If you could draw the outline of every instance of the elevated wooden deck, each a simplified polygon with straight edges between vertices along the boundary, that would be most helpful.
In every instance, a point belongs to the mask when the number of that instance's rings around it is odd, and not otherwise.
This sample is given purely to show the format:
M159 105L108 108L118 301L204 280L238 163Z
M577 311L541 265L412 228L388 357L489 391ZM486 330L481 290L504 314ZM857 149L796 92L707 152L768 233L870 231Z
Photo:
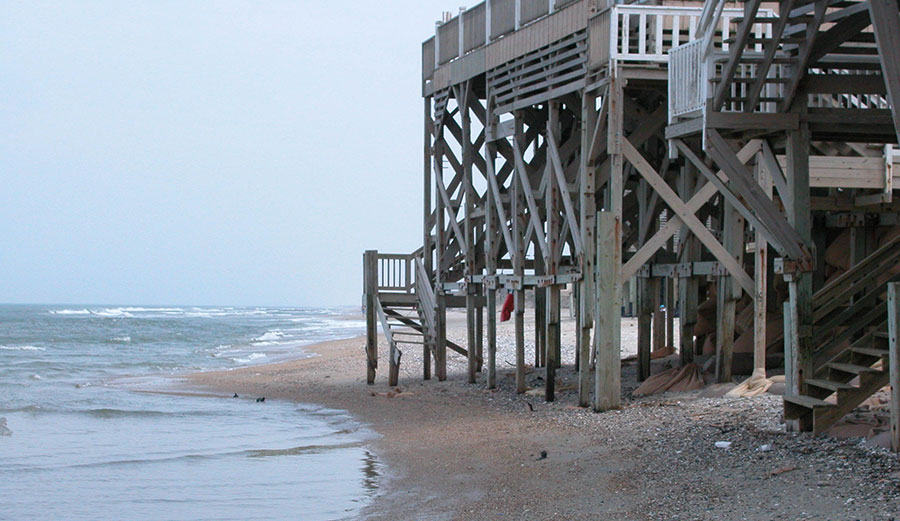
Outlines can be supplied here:
M534 366L544 368L545 398L553 401L561 350L574 348L579 377L577 403L603 412L620 404L620 314L625 306L638 317L638 377L649 377L651 352L674 344L674 309L682 319L677 344L680 364L713 359L715 380L729 382L740 359L761 375L771 360L784 360L789 396L785 409L790 428L820 431L885 380L883 344L871 340L884 330L886 284L892 280L900 226L900 202L895 202L900 124L900 7L895 0L786 0L773 9L756 0L728 7L720 0L653 5L615 3L602 0L489 0L436 24L435 35L423 44L424 149L423 160L423 249L408 256L367 252L366 291L369 329L370 381L374 381L373 352L379 320L392 347L392 383L404 341L400 327L425 349L424 377L446 378L447 348L467 356L469 382L476 382L483 364L488 388L496 385L496 322L498 289L512 293L516 305L516 390L525 392L524 303L527 288L533 293L535 311ZM560 294L570 284L577 296L577 345L562 346L560 331ZM466 307L467 346L449 345L444 331L447 307ZM851 366L870 376L860 387L847 388ZM828 392L838 394L833 407L819 404Z

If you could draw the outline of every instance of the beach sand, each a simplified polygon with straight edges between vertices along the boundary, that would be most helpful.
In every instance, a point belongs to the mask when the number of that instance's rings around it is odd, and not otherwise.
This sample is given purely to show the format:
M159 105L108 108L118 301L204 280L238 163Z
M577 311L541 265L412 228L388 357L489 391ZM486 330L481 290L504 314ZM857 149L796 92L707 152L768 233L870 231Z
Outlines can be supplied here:
M450 352L447 382L421 381L421 353L407 349L403 356L399 395L387 386L387 349L382 337L377 385L366 386L364 338L326 342L307 348L320 356L282 363L185 376L188 385L223 394L236 393L319 404L348 411L382 435L371 446L387 469L378 495L359 518L377 520L591 519L618 520L868 519L885 521L900 514L900 464L896 455L862 446L858 440L841 440L786 433L780 421L781 399L775 396L733 399L703 397L701 392L662 395L635 400L627 394L635 387L633 366L623 366L623 410L600 414L576 407L576 393L565 386L573 380L574 325L570 319L563 321L563 363L557 401L547 405L540 396L514 394L512 323L498 327L498 390L486 390L482 373L476 386L465 383L465 358ZM448 337L464 345L464 314L449 313ZM623 353L635 351L634 322L623 319ZM528 372L529 386L540 387L542 370ZM527 332L528 360L533 360L533 331ZM716 448L716 441L732 441L731 449Z

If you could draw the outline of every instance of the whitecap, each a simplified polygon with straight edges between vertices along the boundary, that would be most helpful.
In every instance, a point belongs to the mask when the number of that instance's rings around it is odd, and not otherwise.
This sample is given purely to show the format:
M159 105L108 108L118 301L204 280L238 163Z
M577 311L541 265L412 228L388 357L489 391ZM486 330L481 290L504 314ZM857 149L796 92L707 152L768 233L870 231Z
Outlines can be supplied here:
M125 307L123 308L119 308L123 311L128 312L182 312L184 309L180 308L152 307Z
M123 336L121 337L115 337L110 339L109 342L112 343L130 343L131 341L131 337L129 336Z
M104 317L124 317L126 318L133 317L133 315L121 308L108 308L100 311L92 312L94 315Z
M65 309L61 310L49 310L49 314L62 315L87 315L91 314L91 311L84 309L77 310L69 309Z
M30 374L30 378L34 380L42 380L42 378L40 375L36 374L32 374L31 376Z
M19 351L45 351L47 348L28 345L14 346L0 345L0 350Z
M258 337L253 342L272 342L281 339L285 336L284 332L280 330L272 330L274 331L269 331Z
M255 352L250 354L247 358L233 358L234 361L240 363L249 363L253 361L253 360L257 360L262 358L266 358L266 354L262 353L257 353Z

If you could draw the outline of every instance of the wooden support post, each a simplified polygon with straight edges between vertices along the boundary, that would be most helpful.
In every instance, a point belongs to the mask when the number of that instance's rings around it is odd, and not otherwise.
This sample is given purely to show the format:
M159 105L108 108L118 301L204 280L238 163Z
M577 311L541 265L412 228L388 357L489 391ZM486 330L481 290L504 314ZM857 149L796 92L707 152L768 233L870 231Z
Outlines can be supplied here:
M525 255L526 251L524 234L525 230L525 198L522 187L522 183L515 179L512 184L513 190L511 201L511 211L513 226L513 236L515 244L515 250L512 254L513 267L514 275L519 278L520 282L514 292L514 298L515 306L514 315L516 363L516 392L520 394L526 392L525 369L524 323L525 303L525 289L521 281L524 276ZM514 121L515 127L514 139L523 147L525 138L523 130L523 118L521 113L516 112ZM513 176L527 176L527 172L522 171L516 166Z
M432 274L435 291L435 344L434 348L435 372L439 381L445 381L447 377L446 311L446 296L441 286L444 279L443 269L444 263L444 257L447 253L448 241L448 232L446 226L446 210L444 197L435 197L435 228L436 232L435 249L435 264ZM443 186L444 126L440 125L435 128L434 144L432 154L435 192L440 193L440 187ZM445 110L443 117L448 117Z
M638 318L637 322L638 334L638 366L637 377L638 381L645 381L650 375L651 334L652 312L653 303L652 300L652 285L650 279L645 277L637 277L636 280L638 287Z
M446 310L446 296L441 289L436 292L437 307L435 314L436 333L435 362L435 371L439 381L445 381L447 378L447 359L446 326L447 319Z
M674 277L667 277L664 279L665 283L665 307L666 329L666 337L665 346L675 347L674 332L675 298L676 300L675 289L675 281Z
M475 220L473 216L476 210L476 196L474 187L473 168L475 150L472 144L470 99L473 95L471 82L466 82L455 89L461 117L463 183L465 198L464 232L466 248L465 257L465 272L467 277L466 292L467 356L467 371L469 383L476 383L478 343L477 342L476 304L477 289L471 278L476 274L475 229Z
M492 283L485 286L487 310L487 352L487 388L492 389L496 388L496 357L497 327L496 285ZM495 244L498 228L498 216L495 205L503 203L496 201L493 190L487 190L487 200L485 210L485 245L486 273L488 277L495 277L497 270L497 248ZM486 145L486 163L488 176L495 175L494 163L496 156L496 147L490 140ZM496 133L498 121L497 117L493 115L493 106L489 103L487 108L488 120L488 132L491 136ZM503 221L500 226L508 226ZM514 252L510 252L510 256L514 256ZM488 27L488 36L491 31Z
M638 331L638 366L637 375L638 381L644 381L649 377L652 346L652 322L654 301L653 296L653 283L647 276L638 276L636 280L638 287L637 297L638 317L637 325ZM651 218L648 207L648 186L646 180L641 179L636 190L636 195L638 199L638 216L639 242L643 242L647 230L649 230L648 222Z
M900 349L898 339L900 324L900 283L893 282L888 284L888 305L889 343L889 380L891 388L891 437L892 449L896 452L900 452Z
M555 283L547 288L546 335L546 357L545 398L549 403L555 400L556 371L560 364L561 344L561 322L560 311L561 305L560 296L561 290L559 284ZM544 263L547 274L553 276L558 275L559 262L556 252L560 250L561 233L560 210L560 185L557 177L552 170L553 164L548 160L545 173L547 182L544 200L547 214L547 241L548 247L545 253ZM550 102L548 108L547 135L559 142L561 133L559 118L560 107L558 102Z
M811 273L795 273L786 277L789 281L790 300L789 300L793 334L790 342L785 342L786 358L790 357L792 371L786 374L786 392L790 395L805 394L805 379L813 378L813 363L812 354L814 350L812 343L813 328L812 301L813 289ZM810 133L807 124L802 122L797 130L789 131L787 142L787 166L785 170L788 192L786 199L790 202L784 206L789 209L788 218L790 224L807 244L812 244L811 217L810 211L809 168ZM812 428L811 422L792 422L787 425L790 430L799 430L806 431Z
M424 175L423 194L423 213L424 217L423 230L423 263L426 273L431 273L433 268L432 254L434 247L432 240L432 231L434 224L432 210L432 197L431 193L432 181L431 175L432 163L432 137L434 133L434 123L432 117L432 96L427 96L424 100L424 122L423 171ZM432 373L432 353L434 346L432 337L431 342L426 338L423 343L423 380L430 380Z
M535 286L533 291L534 295L534 320L535 324L534 329L535 341L535 368L544 367L546 363L546 338L545 334L546 296L546 288L539 287ZM535 275L544 275L543 258L537 253L539 248L535 247L534 271Z
M496 328L497 320L496 297L496 289L490 288L487 292L486 298L487 302L487 325L488 345L487 368L487 386L490 390L496 388Z
M592 132L597 124L598 114L596 110L596 95L586 91L582 100L581 133L581 183L579 191L580 231L582 238L583 249L580 261L582 280L578 284L578 307L577 311L578 325L576 332L578 339L579 376L578 393L578 406L587 407L590 402L591 344L591 333L594 323L593 317L594 287L594 260L596 255L595 238L596 221L595 178L595 167L588 161L593 138Z
M734 339L736 302L741 297L741 287L735 283L732 276L720 276L718 280L717 295L718 302L717 309L717 321L716 352L717 356L716 371L717 380L720 384L732 381L732 366ZM724 207L723 233L725 247L738 263L742 265L744 246L744 220L735 208L728 201L723 201Z
M555 387L556 373L559 363L558 357L560 341L560 290L559 285L552 285L547 289L546 338L545 381L545 401L550 402L555 401Z
M699 281L690 273L679 273L680 288L678 293L679 299L680 329L680 360L682 365L693 363L696 350L694 343L694 328L697 322L697 315L699 292ZM698 241L690 232L687 226L682 226L679 247L680 262L688 264L700 259ZM688 162L684 167L679 182L679 195L684 200L688 200L693 196L697 179L696 167Z
M652 351L660 351L664 349L666 344L666 321L664 311L661 309L664 302L662 292L664 288L664 279L660 277L651 278L651 285L653 309L652 316Z
M364 275L366 323L367 383L372 386L375 381L378 357L377 352L378 341L376 307L378 275L377 270L377 251L369 250L364 253Z
M597 218L596 265L596 291L597 297L594 303L594 319L596 329L594 339L596 356L595 361L595 384L593 409L598 412L619 408L621 396L621 367L620 344L621 339L620 318L620 305L616 289L619 284L619 272L621 264L616 255L619 245L617 241L620 230L620 222L613 212L598 212Z
M767 317L768 271L768 244L762 233L757 230L755 236L754 269L754 277L756 285L756 290L753 303L754 307L754 365L753 376L766 377ZM762 165L761 157L757 162L757 178L760 185L768 197L773 197L773 186L772 177Z
M477 363L476 368L476 372L482 372L484 363L484 306L477 306L475 318L476 318L476 359ZM478 297L482 297L486 294L480 286L477 293Z

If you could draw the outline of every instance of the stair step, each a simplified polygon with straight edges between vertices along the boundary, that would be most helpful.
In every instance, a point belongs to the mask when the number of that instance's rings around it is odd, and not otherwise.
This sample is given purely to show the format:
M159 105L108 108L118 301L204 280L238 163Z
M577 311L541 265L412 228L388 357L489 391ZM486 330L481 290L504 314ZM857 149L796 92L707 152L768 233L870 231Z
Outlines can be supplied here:
M853 364L843 363L828 363L828 367L842 372L854 374L875 373L881 372L880 370L874 369L870 367L857 365Z
M761 15L754 17L754 23L774 23L781 19L777 16L765 16ZM803 14L794 16L789 19L794 22L805 21L812 21L812 16L810 15ZM732 18L732 22L739 24L744 20L743 16L739 17Z
M805 381L806 385L816 387L834 392L841 390L850 390L855 389L855 387L845 383L835 382L830 380L818 379L810 379Z
M752 64L761 64L764 58L761 56L743 56L743 54L739 60L739 63ZM796 58L787 56L778 56L772 59L772 64L791 64L796 62Z
M747 40L747 45L762 44L767 44L773 41L773 38L765 38L749 37ZM787 44L798 44L803 42L806 39L802 37L784 37L778 40L779 42ZM736 37L725 39L725 43L732 44L736 43Z
M888 332L880 331L875 331L871 333L873 337L885 339L889 339L890 337L889 333Z
M832 407L833 404L826 401L803 395L785 395L784 398L785 401L811 409L819 407Z
M869 356L883 358L889 356L889 351L884 349L871 348L865 347L850 347L849 350L855 353L858 353Z
M764 83L769 84L785 84L789 82L791 78L781 78L767 77ZM737 77L732 79L732 83L752 83L756 82L758 78L754 77ZM710 80L714 83L719 83L722 81L722 77L715 77Z
M759 97L757 101L760 102L778 102L783 101L783 98L779 97ZM726 97L725 100L727 102L745 102L749 101L749 98L745 97Z

